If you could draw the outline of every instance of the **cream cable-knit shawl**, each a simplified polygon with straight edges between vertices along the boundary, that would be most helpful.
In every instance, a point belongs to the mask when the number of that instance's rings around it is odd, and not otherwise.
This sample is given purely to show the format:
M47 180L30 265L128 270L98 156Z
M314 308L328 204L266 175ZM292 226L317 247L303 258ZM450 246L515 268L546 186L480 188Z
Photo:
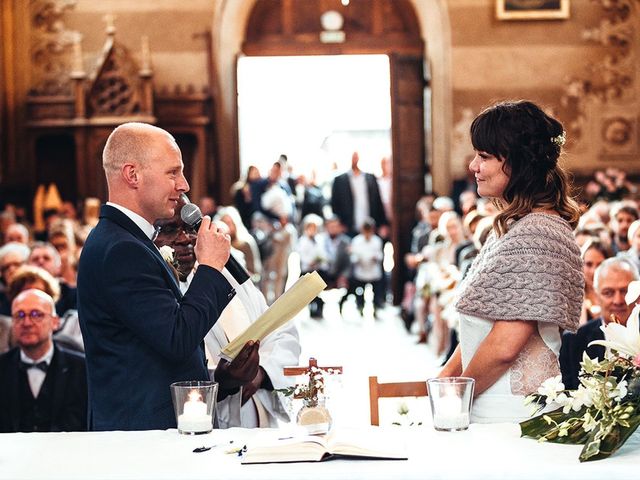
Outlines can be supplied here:
M461 313L493 320L528 320L554 323L566 330L575 331L578 326L584 290L584 280L580 253L569 224L559 216L542 213L531 213L512 224L506 234L499 238L492 232L461 285L461 293L455 307Z

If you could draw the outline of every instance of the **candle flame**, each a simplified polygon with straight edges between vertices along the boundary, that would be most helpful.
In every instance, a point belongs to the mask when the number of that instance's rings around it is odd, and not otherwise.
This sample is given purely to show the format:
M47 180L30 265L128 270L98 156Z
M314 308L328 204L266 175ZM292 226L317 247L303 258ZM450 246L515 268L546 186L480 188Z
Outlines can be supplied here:
M193 390L188 394L189 400L189 401L193 402L197 402L202 400L202 398L200 394L195 390Z

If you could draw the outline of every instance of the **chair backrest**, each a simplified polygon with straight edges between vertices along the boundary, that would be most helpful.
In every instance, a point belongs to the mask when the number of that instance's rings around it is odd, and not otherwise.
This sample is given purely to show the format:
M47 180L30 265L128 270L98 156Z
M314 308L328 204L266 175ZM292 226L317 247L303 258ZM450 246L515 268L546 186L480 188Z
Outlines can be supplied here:
M391 398L398 397L416 397L427 396L427 390L426 381L399 382L391 383L378 383L378 376L370 376L369 381L370 409L371 425L379 425L379 398L387 397Z

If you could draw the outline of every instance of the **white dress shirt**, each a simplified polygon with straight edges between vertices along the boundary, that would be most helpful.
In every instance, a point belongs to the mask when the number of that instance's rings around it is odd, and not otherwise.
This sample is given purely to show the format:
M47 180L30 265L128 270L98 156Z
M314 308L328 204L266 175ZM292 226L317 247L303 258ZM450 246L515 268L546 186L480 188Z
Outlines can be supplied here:
M138 214L118 204L111 202L107 202L106 204L115 208L119 210L123 213L135 223L145 234L152 241L155 234L155 227L144 218Z
M34 398L37 398L46 377L46 372L43 371L37 368L30 368L26 371L29 383ZM49 366L50 366L54 351L53 342L48 351L41 357L35 360L30 358L20 349L20 358L23 363L36 364L44 361Z
M370 210L368 190L364 173L360 172L357 176L352 170L349 173L350 184L352 191L354 214L354 231L360 231L365 219L370 216Z

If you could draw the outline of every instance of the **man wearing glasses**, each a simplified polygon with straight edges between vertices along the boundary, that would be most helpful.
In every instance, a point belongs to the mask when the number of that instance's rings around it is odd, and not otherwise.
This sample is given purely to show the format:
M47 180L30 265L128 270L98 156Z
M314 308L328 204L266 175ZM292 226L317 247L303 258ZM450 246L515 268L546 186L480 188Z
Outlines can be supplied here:
M87 389L84 357L79 353L66 350L54 344L52 334L59 322L53 300L48 294L36 289L22 291L12 302L12 331L17 347L0 356L0 432L86 431L87 405Z
M207 334L204 341L211 360L209 367L216 367L212 380L219 382L219 402L215 410L220 428L239 427L277 427L277 419L289 422L289 416L280 396L273 391L291 386L293 377L284 377L283 366L299 364L300 347L297 329L292 322L265 338L259 345L259 356L245 360L238 356L230 364L217 358L224 347L262 314L267 308L266 299L250 280L245 281L241 286L225 267L221 272L237 293L221 314L219 319ZM155 243L157 247L168 246L172 248L181 290L186 292L195 275L196 257L194 252L198 232L181 220L180 211L185 204L184 198L179 198L174 217L156 221L155 225L159 230Z

